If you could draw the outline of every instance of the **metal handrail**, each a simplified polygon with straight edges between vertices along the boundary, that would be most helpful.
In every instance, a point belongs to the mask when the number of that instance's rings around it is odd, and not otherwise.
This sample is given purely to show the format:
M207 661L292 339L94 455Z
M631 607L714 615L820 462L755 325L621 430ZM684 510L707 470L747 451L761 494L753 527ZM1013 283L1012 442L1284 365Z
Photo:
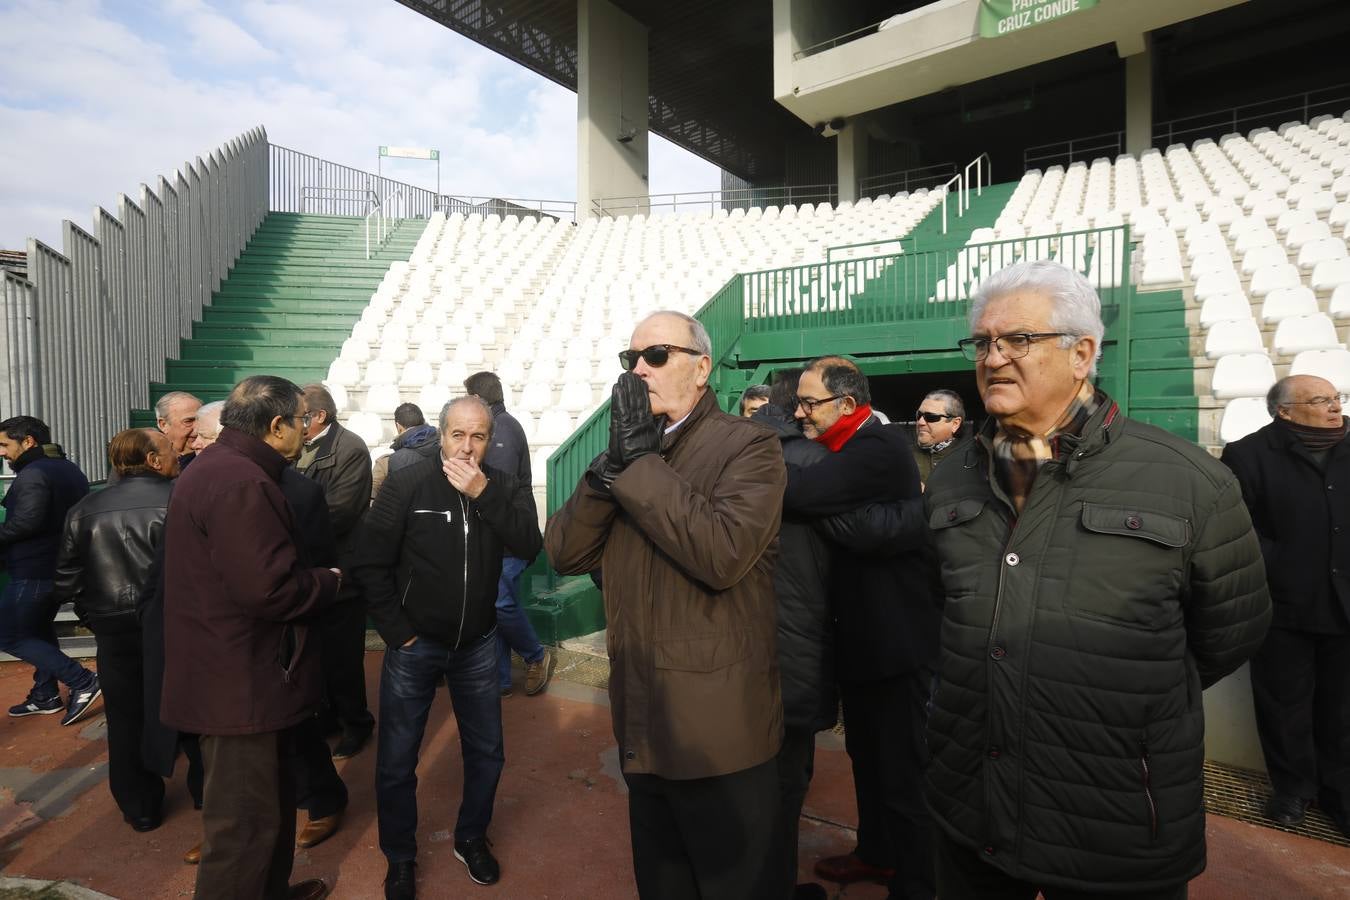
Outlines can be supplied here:
M651 214L657 210L668 210L673 213L706 209L712 213L718 209L749 208L800 203L837 202L838 188L835 183L744 188L711 191L683 192L594 199L593 210L599 216L614 216L628 214Z
M917 190L923 188L935 188L943 181L956 174L956 167L953 161L925 166L868 176L858 179L857 188L859 197L873 197L891 188L897 188L902 191ZM919 174L929 172L933 174Z
M964 178L962 174L958 173L938 188L943 192L942 207L942 231L945 235L948 231L947 200L953 183L957 185L957 218L963 217L964 211L960 200L961 194L961 188Z
M439 194L436 203L436 210L448 213L460 212L466 215L476 214L485 215L497 214L502 216L515 215L519 217L550 218L555 220L576 222L576 201L529 198L492 197L486 196Z

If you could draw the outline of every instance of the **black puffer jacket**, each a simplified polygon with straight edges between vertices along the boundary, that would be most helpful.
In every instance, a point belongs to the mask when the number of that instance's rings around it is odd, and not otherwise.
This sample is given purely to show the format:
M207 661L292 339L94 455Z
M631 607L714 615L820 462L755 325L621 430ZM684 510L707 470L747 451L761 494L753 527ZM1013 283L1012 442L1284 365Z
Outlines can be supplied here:
M838 713L834 666L834 624L829 601L830 549L810 518L785 515L779 533L780 550L774 574L774 589L777 602L777 643L785 726L817 731L834 726ZM804 437L792 416L767 404L757 411L752 419L775 429L781 442L784 461L789 468L807 468L830 454L825 447Z
M496 624L495 608L504 544L520 550L523 558L533 558L543 545L531 490L506 473L485 466L488 484L479 497L471 501L446 480L439 457L390 473L362 524L353 559L352 574L365 593L369 614L387 645L397 648L418 634L457 648L487 634Z
M151 473L125 476L99 492L88 495L72 508L67 518L56 569L55 594L60 601L73 601L78 618L96 631L101 627L138 629L138 602L161 542L172 485L171 480Z
M41 447L32 447L11 464L16 476L0 503L6 511L4 523L0 523L0 547L3 551L4 566L11 579L53 579L65 519L70 509L89 492L88 480L75 464L61 456L51 456Z
M925 494L946 593L938 685L929 722L929 801L936 821L956 842L983 850L986 859L1015 878L1089 893L1150 891L1179 884L1197 875L1205 865L1203 793L1203 688L1236 669L1260 646L1271 615L1258 543L1234 476L1204 450L1158 429L1125 418L1108 398L1078 436L1061 436L1059 457L1044 464L1018 517L991 472L989 442L996 424L991 419L976 443L936 468Z

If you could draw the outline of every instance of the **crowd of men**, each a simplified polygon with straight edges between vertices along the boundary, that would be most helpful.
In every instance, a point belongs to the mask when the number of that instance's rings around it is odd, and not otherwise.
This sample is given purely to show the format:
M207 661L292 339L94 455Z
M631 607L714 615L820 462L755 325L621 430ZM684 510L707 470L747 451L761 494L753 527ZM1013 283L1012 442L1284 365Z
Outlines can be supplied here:
M1269 392L1272 423L1213 458L1200 447L1128 418L1093 381L1103 334L1099 297L1081 275L1052 262L1013 265L985 281L970 306L970 337L962 341L987 419L974 430L958 392L932 390L916 409L913 437L874 411L868 379L852 359L825 355L745 393L739 417L722 411L711 388L712 344L697 319L660 311L637 324L611 397L609 443L540 534L525 437L493 372L474 374L431 426L412 403L398 408L393 451L376 462L341 423L328 390L267 375L244 379L218 404L175 391L156 404L158 429L127 429L109 442L110 484L95 492L37 418L0 421L0 450L15 471L0 535L9 580L0 599L0 647L34 666L34 686L10 716L63 713L63 725L81 720L101 696L108 723L110 790L130 827L148 832L162 821L165 779L185 752L188 788L202 814L203 844L190 850L200 898L321 898L323 881L289 884L294 848L318 845L340 828L348 791L332 760L358 755L374 734L379 845L387 859L386 898L416 897L417 762L433 696L444 680L458 724L465 782L452 845L472 881L489 886L501 877L487 834L503 765L502 700L512 694L511 653L522 657L527 696L546 689L554 662L519 605L519 575L544 547L558 572L592 575L603 585L614 731L626 784L634 871L642 900L803 900L827 896L819 883L798 884L798 821L814 768L815 735L843 718L859 820L855 850L814 864L823 880L885 882L891 898L1180 898L1205 865L1202 690L1250 659L1258 726L1274 789L1267 815L1297 825L1314 802L1350 835L1350 510L1335 491L1350 463L1342 396L1320 377L1286 377ZM97 639L97 675L60 652L52 620L66 600ZM367 708L363 657L367 616L385 642L376 710Z

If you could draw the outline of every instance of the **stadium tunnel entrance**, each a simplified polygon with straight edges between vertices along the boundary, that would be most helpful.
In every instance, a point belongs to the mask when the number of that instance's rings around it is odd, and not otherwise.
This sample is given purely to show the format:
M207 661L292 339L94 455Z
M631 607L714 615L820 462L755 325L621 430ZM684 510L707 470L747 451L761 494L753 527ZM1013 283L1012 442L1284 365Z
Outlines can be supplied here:
M914 414L923 399L929 392L940 389L952 390L961 396L966 410L966 423L963 427L963 435L970 433L972 428L978 428L985 418L985 412L977 391L974 372L961 371L903 374L868 374L874 409L881 411L894 423L904 425L912 436L914 429Z

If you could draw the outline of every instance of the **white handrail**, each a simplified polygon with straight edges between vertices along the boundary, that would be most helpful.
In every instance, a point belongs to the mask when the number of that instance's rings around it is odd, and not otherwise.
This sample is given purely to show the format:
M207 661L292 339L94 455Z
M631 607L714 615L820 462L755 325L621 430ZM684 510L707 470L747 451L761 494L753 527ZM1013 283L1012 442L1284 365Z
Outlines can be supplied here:
M943 193L942 208L942 230L945 235L948 229L947 200L952 183L956 183L958 192L957 211L958 217L963 216L963 211L960 200L964 176L958 173L942 185L941 189Z
M370 237L371 215L382 216L382 206L375 191L367 189L367 201L369 205L364 218L365 232L365 258L370 259ZM379 231L379 221L377 217L377 249L380 242Z
M987 185L992 177L992 166L987 153L982 153L965 166L964 170L940 186L943 193L942 208L942 234L948 233L947 198L951 190L951 186L955 183L957 198L957 217L963 217L970 204L971 180L970 176L971 168L975 169L974 187L976 196L981 196L983 187Z

